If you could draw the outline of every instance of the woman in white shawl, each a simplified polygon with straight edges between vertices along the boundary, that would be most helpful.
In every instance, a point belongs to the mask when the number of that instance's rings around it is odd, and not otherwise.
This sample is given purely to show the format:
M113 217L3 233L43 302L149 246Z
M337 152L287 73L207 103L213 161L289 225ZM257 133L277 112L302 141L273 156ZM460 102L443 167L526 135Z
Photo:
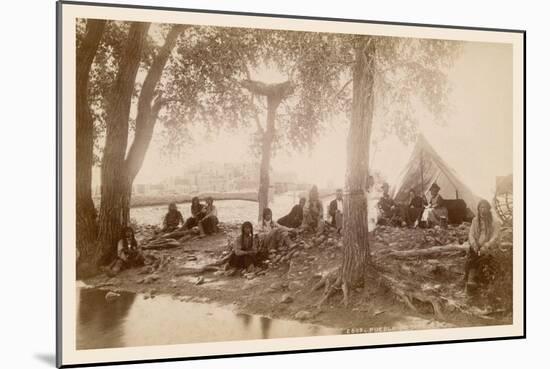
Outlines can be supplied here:
M368 230L370 235L372 236L376 226L379 214L378 202L382 196L382 192L378 191L375 191L374 186L374 180L372 176L369 176L367 187L366 196L367 201L368 221Z

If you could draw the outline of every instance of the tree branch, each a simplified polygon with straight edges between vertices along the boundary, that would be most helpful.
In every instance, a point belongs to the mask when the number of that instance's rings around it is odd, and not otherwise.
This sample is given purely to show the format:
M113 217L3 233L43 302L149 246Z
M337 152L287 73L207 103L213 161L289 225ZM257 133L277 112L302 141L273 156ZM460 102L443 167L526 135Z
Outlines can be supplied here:
M334 99L338 97L348 86L352 81L353 83L353 78L351 78L344 84L340 90L335 93L331 99Z
M162 98L162 94L159 94L155 99L152 106L151 112L151 116L154 117L154 121L156 121L156 117L157 119L159 113L162 108L166 103L166 100Z
M164 102L164 100L158 96L153 103L154 95L154 91L162 75L164 69L179 36L189 26L183 25L176 25L171 28L166 37L164 44L160 49L155 57L151 66L148 71L143 84L138 101L138 111L136 119L136 127L134 139L126 157L125 162L129 179L133 180L139 171L143 162L145 155L151 140L155 124L160 110Z
M151 107L150 105L154 90L160 79L163 70L175 44L178 37L188 26L182 25L175 25L170 30L166 37L165 42L157 54L151 66L143 83L138 104L138 111L141 109L146 110Z

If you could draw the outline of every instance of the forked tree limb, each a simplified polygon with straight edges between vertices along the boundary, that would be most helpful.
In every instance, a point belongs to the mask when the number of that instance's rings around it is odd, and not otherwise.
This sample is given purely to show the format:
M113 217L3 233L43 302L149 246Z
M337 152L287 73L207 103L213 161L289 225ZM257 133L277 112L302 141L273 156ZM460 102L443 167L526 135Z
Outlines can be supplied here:
M273 97L278 96L281 100L293 93L295 86L291 81L287 81L280 83L275 83L269 84L259 81L247 79L239 82L240 85L254 94L261 96Z

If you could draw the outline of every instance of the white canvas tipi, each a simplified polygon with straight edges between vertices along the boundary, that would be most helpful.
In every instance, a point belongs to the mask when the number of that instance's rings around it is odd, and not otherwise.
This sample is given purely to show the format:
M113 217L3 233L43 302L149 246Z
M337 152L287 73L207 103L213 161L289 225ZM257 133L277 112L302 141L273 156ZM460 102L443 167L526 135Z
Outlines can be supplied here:
M400 202L406 202L409 196L409 191L413 189L429 198L428 194L430 186L435 182L441 187L440 194L446 199L462 199L470 210L474 212L480 199L458 176L453 169L448 166L428 142L423 135L419 135L410 159L398 179L392 191L392 195L395 201Z

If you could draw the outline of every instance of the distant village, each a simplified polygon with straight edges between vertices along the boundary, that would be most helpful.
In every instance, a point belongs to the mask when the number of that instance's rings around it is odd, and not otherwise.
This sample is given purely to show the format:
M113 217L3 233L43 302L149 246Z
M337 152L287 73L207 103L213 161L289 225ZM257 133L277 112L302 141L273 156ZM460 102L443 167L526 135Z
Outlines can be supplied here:
M212 192L256 192L259 186L259 163L222 163L209 161L196 164L185 168L183 172L156 183L134 183L133 188L133 195L161 196L166 195L189 194ZM300 183L296 173L289 171L271 171L271 191L276 194L291 191L304 191L312 186L308 183ZM100 196L100 185L95 185L94 190L94 196Z

